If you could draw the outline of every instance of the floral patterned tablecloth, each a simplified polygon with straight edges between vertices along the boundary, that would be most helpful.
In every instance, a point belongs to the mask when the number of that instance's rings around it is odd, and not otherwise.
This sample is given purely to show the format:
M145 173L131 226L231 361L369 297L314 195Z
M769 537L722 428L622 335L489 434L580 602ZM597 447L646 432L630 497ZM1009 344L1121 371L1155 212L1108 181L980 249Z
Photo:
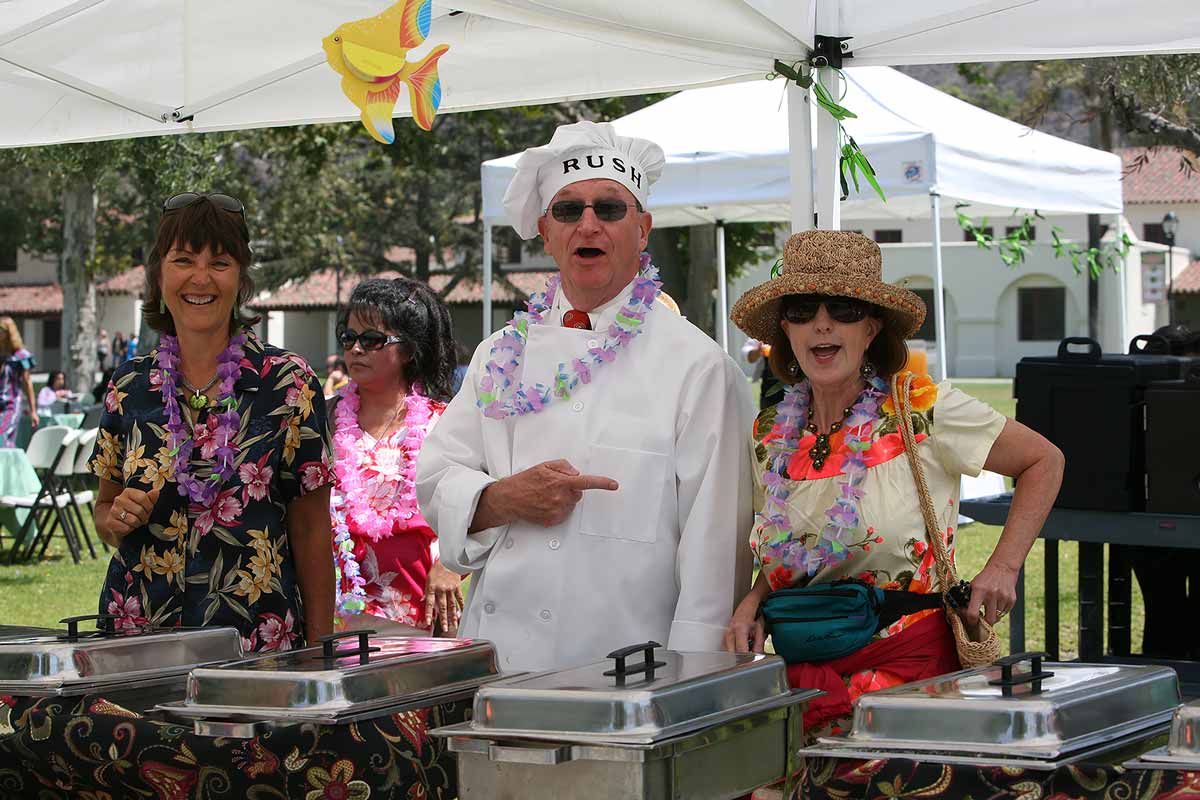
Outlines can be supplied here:
M1200 772L1145 770L1129 770L1113 765L1070 765L1050 772L988 766L954 766L901 759L867 760L810 758L802 783L804 800L890 800L894 798L918 798L928 800L1171 800L1200 799Z
M399 713L368 721L332 726L297 724L276 728L252 739L211 738L194 735L191 726L138 715L99 697L35 698L0 696L0 798L111 800L142 797L148 800L301 798L305 800L426 800L449 800L457 796L457 771L444 739L430 739L428 729L469 719L470 700Z

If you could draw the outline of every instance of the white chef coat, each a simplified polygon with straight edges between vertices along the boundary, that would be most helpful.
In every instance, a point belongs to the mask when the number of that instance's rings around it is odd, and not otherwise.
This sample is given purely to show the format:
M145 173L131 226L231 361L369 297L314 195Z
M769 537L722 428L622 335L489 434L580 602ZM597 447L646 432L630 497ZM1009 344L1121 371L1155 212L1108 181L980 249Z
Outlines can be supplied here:
M592 381L534 414L500 420L486 418L476 405L478 383L498 333L477 348L462 388L424 442L418 463L417 488L421 511L439 537L442 561L451 570L474 573L459 635L493 641L504 671L552 669L598 661L620 646L654 640L676 650L719 650L732 609L748 590L752 560L745 544L752 521L752 453L748 442L754 411L746 378L716 343L686 320L656 303L641 334L619 350L615 362L592 367ZM549 527L521 521L467 535L481 493L489 483L553 459L565 459L582 473L610 477L619 483L618 491L589 490L564 523ZM590 313L594 331L561 328L561 316L569 307L561 290L544 324L530 326L525 352L514 379L551 385L556 368L599 344L628 295L629 286L611 302Z

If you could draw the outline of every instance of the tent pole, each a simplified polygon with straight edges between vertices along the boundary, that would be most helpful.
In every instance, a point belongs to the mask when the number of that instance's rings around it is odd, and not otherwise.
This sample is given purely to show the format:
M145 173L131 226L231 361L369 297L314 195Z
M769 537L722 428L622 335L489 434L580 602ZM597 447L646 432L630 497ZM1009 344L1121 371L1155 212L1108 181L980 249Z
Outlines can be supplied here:
M812 172L813 163L810 103L807 91L794 82L789 82L786 92L788 115L790 197L791 215L791 233L797 233L811 229L814 224L814 214Z
M841 193L839 177L840 154L838 150L838 122L827 112L820 110L817 114L817 140L815 174L815 202L817 214L817 228L825 230L840 230L840 203ZM837 73L827 68L817 69L817 77L835 98L840 95Z
M716 223L716 253L718 288L719 304L719 340L722 348L727 354L729 349L728 336L728 297L726 263L725 230L723 221L718 219Z
M482 338L486 340L492 331L492 287L493 257L492 224L489 220L485 219L483 224L482 271Z
M935 189L930 191L931 212L932 243L935 277L933 295L938 359L938 382L945 381L948 375L947 350L944 311L944 284L941 242L940 195Z
M1128 302L1129 288L1128 284L1129 274L1128 266L1130 255L1126 254L1120 265L1121 273L1118 280L1119 292L1120 321L1118 327L1120 334L1120 353L1124 351L1131 339L1128 326L1129 314ZM1112 229L1115 233L1115 242L1119 242L1123 233L1124 218L1122 214L1117 214Z

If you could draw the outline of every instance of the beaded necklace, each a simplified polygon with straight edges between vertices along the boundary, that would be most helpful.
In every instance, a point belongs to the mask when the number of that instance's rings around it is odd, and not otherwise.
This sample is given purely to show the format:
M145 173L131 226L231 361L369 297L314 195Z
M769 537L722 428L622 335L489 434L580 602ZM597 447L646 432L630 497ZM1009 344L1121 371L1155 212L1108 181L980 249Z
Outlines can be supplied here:
M615 361L618 351L641 333L646 314L651 311L661 287L657 269L652 264L648 253L640 255L640 270L626 301L605 333L604 341L571 360L569 372L565 361L558 365L552 386L521 383L513 387L513 375L523 356L530 325L543 324L546 312L552 307L561 280L557 273L548 280L544 291L531 295L526 304L527 310L516 313L490 351L491 357L479 382L477 405L488 418L499 419L539 412L553 401L567 399L579 384L589 384L592 379L591 369Z

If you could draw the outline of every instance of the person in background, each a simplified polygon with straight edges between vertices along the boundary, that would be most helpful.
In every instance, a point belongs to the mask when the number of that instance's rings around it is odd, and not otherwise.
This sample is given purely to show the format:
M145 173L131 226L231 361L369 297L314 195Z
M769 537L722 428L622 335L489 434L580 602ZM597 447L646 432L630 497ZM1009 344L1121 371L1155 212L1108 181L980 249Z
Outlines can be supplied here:
M329 355L326 360L326 377L323 387L325 397L330 398L340 389L348 383L350 379L348 373L346 362L340 357L336 355Z
M0 447L10 448L15 447L20 418L23 413L29 414L32 427L37 428L39 424L32 385L31 373L36 365L36 358L23 346L23 340L15 322L10 316L0 317Z
M759 404L760 412L776 404L782 399L784 390L783 384L777 379L767 365L771 350L771 346L753 338L747 338L740 351L749 364L754 365L754 378L760 381Z
M110 367L102 371L100 380L92 389L93 404L103 404L108 385L116 368Z
M70 398L72 392L66 387L65 374L61 371L55 371L50 373L47 384L41 388L37 396L37 407L39 416L46 416L53 413L54 405L57 400Z
M137 355L139 344L139 338L137 333L132 333L126 345L125 359L126 361L134 359Z
M329 488L332 482L332 451L320 381L301 357L261 342L251 331L256 318L244 316L240 308L254 296L248 232L242 202L228 195L188 192L167 199L146 269L143 317L161 336L156 350L119 366L110 383L89 468L100 479L95 524L101 539L115 548L98 601L99 613L116 615L118 628L228 626L238 629L245 651L290 650L333 631L334 571L329 555Z
M102 326L97 336L97 353L99 369L102 371L109 366L108 361L110 354L110 342L106 331Z
M119 367L124 362L126 353L126 339L120 331L114 333L112 344L112 365L114 368Z
M454 362L454 346L448 308L427 285L406 278L365 280L356 286L337 326L350 378L329 404L335 427L335 483L331 499L335 562L338 568L338 612L345 617L361 612L419 628L431 628L436 620L444 632L456 628L463 601L460 576L446 569L438 558L437 536L418 509L415 488L416 464L424 439L440 418L450 397Z

